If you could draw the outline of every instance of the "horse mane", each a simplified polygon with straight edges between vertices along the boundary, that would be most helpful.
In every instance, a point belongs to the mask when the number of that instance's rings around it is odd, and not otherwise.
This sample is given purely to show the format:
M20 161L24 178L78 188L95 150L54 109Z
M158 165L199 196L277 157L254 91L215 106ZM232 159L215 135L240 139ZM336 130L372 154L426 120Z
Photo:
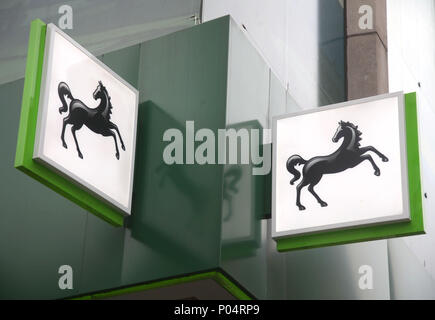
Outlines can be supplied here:
M361 136L362 134L363 133L358 130L358 126L354 125L353 123L349 122L340 121L340 125L343 127L347 127L353 129L355 132L357 137L356 140L356 146L360 147L360 143L358 143L362 140Z
M106 94L108 98L107 104L105 108L101 113L103 117L107 120L110 120L112 112L113 107L111 101L111 97L110 97L106 88L102 83L101 80L99 83L101 88Z

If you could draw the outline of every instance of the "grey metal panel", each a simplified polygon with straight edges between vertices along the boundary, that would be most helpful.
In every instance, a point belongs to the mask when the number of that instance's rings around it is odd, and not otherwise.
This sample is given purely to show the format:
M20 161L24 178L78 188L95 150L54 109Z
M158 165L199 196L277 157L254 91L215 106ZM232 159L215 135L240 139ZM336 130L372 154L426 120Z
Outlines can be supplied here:
M269 218L267 225L267 234L268 240L266 245L267 255L267 299L278 299L283 300L287 298L288 285L286 281L287 277L287 266L286 264L287 254L280 253L276 249L276 242L271 239L272 235L272 224Z
M267 230L267 221L262 221L258 219L263 213L263 194L258 192L262 180L256 176L252 176L252 165L225 165L224 174L224 180L234 170L239 170L240 176L235 182L235 187L240 190L236 192L226 189L224 181L224 195L228 193L228 197L223 198L221 267L258 298L263 299L267 298L267 256L266 245L269 240L266 236ZM269 78L269 68L263 59L236 23L230 18L227 95L226 122L227 128L263 129L270 126L268 121L270 89ZM229 204L236 211L230 217L227 213ZM250 230L251 234L245 235Z
M388 241L388 255L390 263L389 269L390 277L391 299L397 300L426 299L435 300L435 282L433 278L425 268L425 266L420 263L415 255L405 242L404 239L393 239Z
M340 246L292 252L286 254L287 274L287 299L389 299L390 295L389 288L389 277L387 251L387 240L378 241ZM373 289L369 290L361 290L359 287L359 280L361 276L358 269L363 265L367 265L372 267L373 271Z
M263 128L268 126L267 120L269 99L269 68L261 56L248 40L242 31L232 19L230 19L229 59L228 64L227 115L227 125L231 125L246 121L255 120L259 122Z
M272 129L272 121L273 117L287 113L287 94L284 88L279 80L275 74L270 70L270 80L269 87L270 85L269 94L269 102L268 123L268 127Z
M301 107L305 109L329 103L342 102L345 96L344 53L344 21L343 2L336 0L282 0L270 1L248 0L204 0L204 19L208 20L227 14L231 14L238 25L244 28L244 32L276 75L280 81Z
M387 0L388 59L389 64L388 68L389 84L390 91L401 90L408 92L417 92L417 103L419 126L420 163L421 169L422 191L427 196L423 198L423 206L424 220L426 235L407 237L400 240L389 240L391 290L393 299L434 299L435 267L435 253L433 249L435 245L435 221L433 213L435 206L435 155L434 151L435 135L433 130L435 119L435 93L433 89L435 85L435 62L433 58L435 53L435 3L431 0L414 1L410 0Z

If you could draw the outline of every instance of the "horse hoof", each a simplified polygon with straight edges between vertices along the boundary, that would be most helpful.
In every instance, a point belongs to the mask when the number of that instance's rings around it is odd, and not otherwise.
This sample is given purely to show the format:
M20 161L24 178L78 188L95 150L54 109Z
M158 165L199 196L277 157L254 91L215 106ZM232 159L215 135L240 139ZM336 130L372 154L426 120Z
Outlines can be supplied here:
M63 147L66 149L67 149L67 145L64 141L63 143Z
M78 154L79 158L83 159L83 155L80 153Z
M385 157L383 158L382 159L383 162L387 162L390 160L386 157Z
M323 203L320 203L321 207L326 207L329 205L325 202L321 202Z
M302 211L306 209L305 207L301 205L302 206L298 206L300 211Z
M126 150L124 145L122 145L122 149L125 151Z
M120 157L118 152L116 155L116 157L119 161L119 157Z
M376 176L380 176L380 171L375 171L374 174Z

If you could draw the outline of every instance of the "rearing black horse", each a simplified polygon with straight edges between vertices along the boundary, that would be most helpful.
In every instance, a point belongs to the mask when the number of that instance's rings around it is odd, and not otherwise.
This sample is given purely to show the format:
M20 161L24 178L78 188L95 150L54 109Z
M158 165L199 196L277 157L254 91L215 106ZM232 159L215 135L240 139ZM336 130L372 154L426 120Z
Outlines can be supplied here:
M64 82L60 82L58 86L58 95L63 105L58 109L60 113L68 111L68 105L65 99L65 96L72 100L69 105L69 115L63 119L63 126L61 136L63 147L68 148L64 138L66 125L71 124L71 131L76 144L77 151L80 158L84 158L80 150L76 136L76 131L80 129L84 125L94 132L106 136L112 136L114 139L116 151L116 157L119 161L119 151L115 132L111 129L115 130L118 135L123 150L126 150L118 128L115 124L110 121L112 106L109 95L106 89L103 85L101 80L93 94L93 98L96 100L100 99L100 103L97 108L92 109L88 107L80 100L73 98L69 86Z
M291 156L287 161L286 165L287 169L294 177L290 182L291 185L300 178L301 174L294 166L303 164L303 180L296 186L297 194L296 204L301 211L306 209L300 202L301 189L308 185L308 189L323 208L328 204L322 200L313 189L320 181L324 174L332 174L341 172L354 167L366 160L372 164L374 170L374 175L379 176L380 170L371 156L364 153L371 151L378 155L384 162L388 162L388 158L372 146L364 147L360 147L361 136L362 134L355 125L349 122L340 121L336 132L332 140L335 144L343 137L343 143L335 152L327 156L318 156L307 161L298 155Z

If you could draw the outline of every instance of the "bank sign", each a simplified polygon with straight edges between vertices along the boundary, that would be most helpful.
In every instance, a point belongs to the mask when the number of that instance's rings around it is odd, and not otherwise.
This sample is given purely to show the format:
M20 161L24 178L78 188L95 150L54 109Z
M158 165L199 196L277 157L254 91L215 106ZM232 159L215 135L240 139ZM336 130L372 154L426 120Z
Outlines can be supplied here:
M423 233L422 203L420 179L416 98L415 94L404 95L400 93L396 93L334 105L299 113L274 118L273 139L273 237L277 240L279 251L385 238L395 236Z
M52 188L94 213L114 224L121 225L123 216L131 213L138 102L138 93L135 89L53 24L46 25L36 20L32 25L29 48L20 128L16 162L17 167L37 178ZM26 95L33 97L28 101Z

